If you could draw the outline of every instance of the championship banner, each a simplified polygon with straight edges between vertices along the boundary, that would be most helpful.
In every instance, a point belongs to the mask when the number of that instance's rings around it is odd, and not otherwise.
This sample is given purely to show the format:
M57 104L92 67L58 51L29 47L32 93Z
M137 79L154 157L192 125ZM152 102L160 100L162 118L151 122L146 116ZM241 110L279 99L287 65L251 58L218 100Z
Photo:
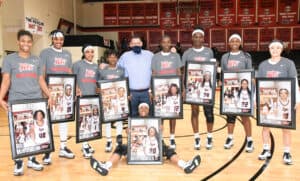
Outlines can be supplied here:
M180 2L178 7L179 17L179 24L181 28L188 29L192 29L195 25L197 22L196 23L196 18L198 10L196 6L196 2Z
M143 3L135 3L131 5L132 9L132 25L144 25L145 23L145 4Z
M248 28L250 29L244 29L243 32L243 49L246 51L257 51L258 49L258 29L256 28L250 28L252 29Z
M177 23L176 7L176 3L172 2L173 3L160 3L160 24L161 28L166 28L168 29L176 27Z
M225 52L227 47L226 42L227 42L226 39L226 29L211 29L211 47L213 47L217 48L218 51Z
M104 19L104 25L116 25L118 24L117 13L117 4L104 4L103 11L104 17L103 15Z
M240 28L231 28L229 29L228 27L227 33L228 31L227 37L228 35L227 40L228 40L231 35L234 34L238 34L242 36L242 29Z
M293 41L292 48L295 49L300 50L300 27L293 27L293 35L292 33L293 37L292 39Z
M289 28L276 28L276 39L278 39L284 42L285 46L286 44L288 48L291 48L291 28L287 27Z
M162 31L149 31L149 50L154 52L159 51L159 46L162 36Z
M258 22L259 26L268 26L275 25L276 21L276 14L275 16L276 10L276 1L274 0L258 0Z
M41 21L36 18L32 17L25 17L25 30L29 31L33 34L43 35L44 33L44 22Z
M147 25L158 25L158 3L146 3L145 6L145 21Z
M268 46L270 42L274 39L275 35L275 29L273 28L262 28L264 29L259 29L259 51L268 51Z
M298 5L299 1L297 0L278 0L278 22L282 25L290 25L297 24L298 14Z
M189 48L191 48L192 44L192 31L180 31L179 34L179 42L181 43L182 51L184 51L188 49Z
M204 46L209 47L210 47L210 32L208 28L204 30L205 35L204 38Z
M199 24L204 28L209 28L215 25L216 23L216 1L214 0L199 0L199 10L200 10L198 18L198 24Z
M179 43L178 38L178 31L164 31L164 35L166 35L170 36L172 45L175 45L178 41Z
M123 48L123 50L128 48L128 44L130 40L131 36L132 38L132 33L130 32L118 32L118 37L119 43L121 47L122 50Z
M121 25L132 25L132 19L131 21L132 11L132 4L122 3L123 4L118 4L118 24Z
M234 26L232 25L236 24L236 1L234 0L217 0L218 5L217 20L218 22L216 23L222 26Z
M237 23L241 26L243 27L250 26L254 25L255 21L256 9L256 0L241 0L236 2L238 2L238 10Z

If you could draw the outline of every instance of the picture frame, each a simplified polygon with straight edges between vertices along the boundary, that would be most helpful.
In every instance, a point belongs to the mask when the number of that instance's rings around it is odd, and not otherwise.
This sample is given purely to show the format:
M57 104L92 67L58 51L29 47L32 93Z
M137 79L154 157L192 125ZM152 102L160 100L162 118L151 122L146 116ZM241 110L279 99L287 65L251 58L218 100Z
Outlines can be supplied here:
M76 110L77 108L76 123L76 143L77 143L94 140L103 138L102 137L102 114L100 102L100 97L96 95L90 95L92 96L87 96L77 97L77 103Z
M254 110L253 99L255 90L254 81L253 83L254 77L254 69L248 69L246 70L224 71L222 71L222 82L220 100L220 113L224 115L248 116L253 116Z
M102 114L102 118L103 118L102 122L105 123L123 120L126 120L130 114L130 103L128 99L129 95L130 97L130 92L128 84L128 79L126 78L119 78L121 79L106 80L102 80L97 82L98 87L102 90L100 95L101 99Z
M74 121L75 117L75 109L76 87L76 75L74 74L47 74L46 80L48 85L49 91L50 89L51 99L53 104L54 105L50 107L50 119L52 123L58 123L65 122Z
M137 118L129 118L129 124L128 145L127 160L128 164L163 164L162 141L162 130L160 129L161 123L161 118L154 118L156 117L148 118ZM151 132L151 130L154 131L155 132Z
M153 102L152 107L153 105L153 113L154 117L160 117L163 119L182 119L183 117L183 109L182 90L182 86L181 77L176 75L172 76L152 76L152 84ZM176 90L173 94L172 90Z
M295 85L296 83L295 78L256 78L256 85L257 95L256 99L257 109L257 125L259 126L280 128L289 129L296 129L296 112L294 108L296 103L295 102Z
M185 96L184 103L188 104L203 105L208 105L213 106L214 104L216 85L216 63L214 62L204 62L192 61L188 61L186 62L185 77ZM206 84L206 80L204 83L204 81L206 75L209 79L208 84Z
M33 99L29 100L23 100L13 101L9 102L9 111L8 116L10 136L12 155L12 159L16 159L39 154L53 152L54 150L53 137L52 126L49 117L49 111L47 107L48 105L47 99Z

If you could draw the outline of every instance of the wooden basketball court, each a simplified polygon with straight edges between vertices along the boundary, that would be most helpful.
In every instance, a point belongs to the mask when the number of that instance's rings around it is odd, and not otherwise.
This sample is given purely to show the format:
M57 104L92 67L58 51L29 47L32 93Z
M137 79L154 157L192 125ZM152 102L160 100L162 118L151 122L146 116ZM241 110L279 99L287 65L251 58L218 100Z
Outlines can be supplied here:
M300 153L297 151L300 146L300 131L292 131L292 147L293 165L289 166L282 164L282 157L283 151L281 130L277 129L272 129L272 134L274 138L274 153L269 162L259 161L257 158L262 149L261 128L256 126L256 120L252 119L252 124L254 143L255 149L253 153L245 153L244 146L245 135L242 124L237 121L234 134L234 146L229 150L225 150L223 147L227 134L226 122L223 116L219 116L219 104L215 104L215 123L213 136L214 146L212 150L206 150L205 145L206 137L205 133L206 129L203 112L200 113L201 150L197 151L193 148L194 139L190 121L190 105L184 105L184 120L178 120L176 130L176 139L177 147L176 151L179 156L185 160L190 160L195 154L200 154L202 161L200 166L191 174L187 175L179 168L168 161L164 161L164 165L127 165L126 159L122 159L118 165L110 169L108 176L103 177L97 173L90 167L89 160L83 158L81 151L81 144L75 144L75 122L69 123L69 135L68 146L76 155L75 159L71 160L58 157L58 151L52 152L52 165L48 166L44 166L44 170L39 172L26 168L27 158L24 158L25 162L24 175L20 177L13 176L13 171L14 163L11 158L11 153L8 124L6 113L2 109L0 113L0 137L1 141L0 148L0 180L16 180L20 181L25 180L47 180L51 181L56 180L108 180L112 181L129 180L161 181L176 180L248 180L256 178L258 180L300 180ZM95 150L94 157L99 160L104 161L110 157L111 153L105 153L104 151L106 140L104 137L103 139L89 142ZM55 147L59 149L58 125L54 125ZM169 129L167 121L165 121L164 135L166 143L168 143ZM40 155L37 157L40 162L42 156ZM128 142L124 137L123 142ZM217 93L217 103L219 101Z

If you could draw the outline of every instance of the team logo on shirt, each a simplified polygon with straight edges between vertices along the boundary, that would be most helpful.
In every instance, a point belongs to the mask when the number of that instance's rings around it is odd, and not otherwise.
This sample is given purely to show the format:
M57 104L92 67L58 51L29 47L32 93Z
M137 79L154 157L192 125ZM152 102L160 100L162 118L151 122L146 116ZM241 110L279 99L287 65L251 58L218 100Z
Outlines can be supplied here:
M278 71L267 71L266 76L266 77L271 78L279 77L280 72Z
M229 60L228 63L228 67L230 68L237 67L239 65L239 61L233 60Z
M86 69L85 73L85 77L91 77L91 78L95 77L95 73L96 74L94 70L90 69Z
M199 57L201 56L197 57L194 57L194 61L205 61L207 59L204 57Z
M34 65L26 63L19 63L19 72L32 71L33 71Z
M66 63L66 59L60 58L61 57L56 57L54 60L54 65L65 65Z
M161 69L168 69L172 67L173 62L166 61L162 61L161 64Z

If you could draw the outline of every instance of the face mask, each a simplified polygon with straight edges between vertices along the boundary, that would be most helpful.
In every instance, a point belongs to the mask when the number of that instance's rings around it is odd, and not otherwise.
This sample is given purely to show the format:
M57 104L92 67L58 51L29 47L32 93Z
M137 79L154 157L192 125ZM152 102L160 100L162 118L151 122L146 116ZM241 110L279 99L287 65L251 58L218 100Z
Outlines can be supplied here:
M137 54L140 54L142 50L142 47L138 46L133 46L132 49L133 52Z

